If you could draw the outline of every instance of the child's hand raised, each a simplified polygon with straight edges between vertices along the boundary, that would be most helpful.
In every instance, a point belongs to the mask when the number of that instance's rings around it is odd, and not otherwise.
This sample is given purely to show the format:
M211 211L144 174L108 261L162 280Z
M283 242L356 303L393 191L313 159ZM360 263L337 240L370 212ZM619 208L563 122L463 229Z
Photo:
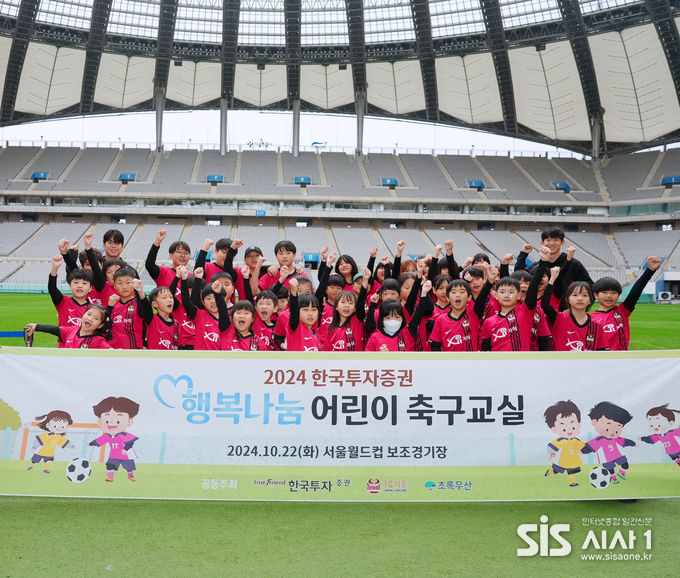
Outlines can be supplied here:
M658 257L654 256L650 256L647 260L647 264L649 269L655 271L661 265L662 261L663 260Z
M522 244L521 252L529 254L530 253L533 251L533 245L531 244L524 244L523 246Z
M288 266L285 265L281 267L280 271L278 269L276 273L280 272L280 282L283 283L285 280L289 275L289 270ZM270 266L270 272L272 268Z
M326 262L328 267L332 267L336 260L337 260L338 256L336 251L332 251L328 257L327 261Z
M186 280L188 277L188 268L185 266L179 266L177 269L177 276L181 278L182 280Z
M297 295L298 283L297 279L293 278L289 281L290 293L291 295L295 296Z
M223 291L223 287L219 280L217 280L212 283L211 288L214 293L218 295L222 295Z
M475 259L471 256L468 256L462 266L462 269L466 269L468 267L473 264L474 260Z
M364 267L362 271L362 275L364 280L368 281L372 275L371 270L366 267Z
M59 241L58 246L59 250L62 255L66 253L67 253L69 246L69 240L64 238Z
M156 236L154 241L154 245L159 246L160 248L160 246L167 235L167 231L165 230L161 230L157 231Z
M274 264L267 269L267 273L272 276L275 277L278 275L279 269Z
M59 256L54 256L52 259L52 265L53 269L59 269L59 268L62 264L64 260L63 256L61 255L57 255Z
M264 264L266 260L265 257L261 256L259 256L257 260L257 262L256 267L261 269L262 265Z
M487 280L492 284L499 280L500 276L499 268L491 265L487 265L486 270L486 274Z
M433 258L438 259L443 247L441 244L439 244L435 246L435 250L433 256Z
M380 261L383 265L387 265L390 261L390 260L389 256L385 255Z
M241 273L244 279L244 280L249 278L250 274L250 267L247 265L246 265L241 269Z
M380 297L379 297L378 293L373 293L375 294L371 295L370 300L371 304L372 304L376 305L378 302Z
M330 247L326 246L320 251L320 254L321 260L325 262L327 260L329 252L329 248Z
M548 261L549 259L550 253L550 249L544 246L543 246L539 249L539 253L543 261Z
M574 255L576 251L576 248L570 245L567 248L567 260L570 261L572 260Z
M421 291L421 298L422 298L426 297L432 288L432 282L428 279L423 285Z
M505 265L509 265L514 259L514 255L509 253L509 254L504 255L503 260L502 258L501 264Z
M447 256L448 255L452 255L453 251L453 240L449 239L447 240L446 240L444 244Z
M194 269L193 276L199 279L203 279L204 273L204 269L199 267L199 268Z
M558 277L560 273L561 269L559 266L555 266L550 269L550 283L554 283L554 282Z
M232 242L231 247L232 250L237 250L243 246L244 244L244 242L240 239L236 239Z
M402 240L397 243L397 257L401 257L402 254L405 247L406 242Z
M91 250L94 236L94 234L90 231L86 233L85 234L83 238L86 250Z
M422 277L423 274L426 266L426 257L425 259L421 259L416 262L416 268L418 277Z
M133 287L135 291L139 293L143 293L144 285L142 280L140 279L135 279L133 282Z
M108 306L111 307L115 306L120 300L120 296L116 294L112 294L114 295L111 295L108 302Z
M206 238L203 243L201 250L205 252L208 252L214 243L215 242L211 239Z
M370 252L370 256L374 259L377 257L378 249L377 247L373 247Z

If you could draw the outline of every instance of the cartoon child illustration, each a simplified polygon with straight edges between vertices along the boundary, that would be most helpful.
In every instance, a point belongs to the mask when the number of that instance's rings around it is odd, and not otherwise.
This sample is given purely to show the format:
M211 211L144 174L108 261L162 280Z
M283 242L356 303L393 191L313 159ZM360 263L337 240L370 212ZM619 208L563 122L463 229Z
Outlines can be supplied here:
M599 402L588 412L593 426L599 436L588 442L582 452L583 454L596 453L600 464L610 472L613 485L619 483L619 478L626 481L626 475L629 465L626 456L622 454L619 448L628 447L638 447L637 443L632 440L620 437L624 426L632 420L632 415L626 410L610 402ZM618 478L615 469L617 464L619 465Z
M571 488L580 487L576 480L576 474L581 471L582 460L579 452L587 445L577 437L581 430L581 414L579 408L570 400L558 402L544 411L544 416L546 423L553 433L559 437L548 444L549 459L554 460L559 455L558 461L553 461L552 467L546 471L545 476L567 473Z
M134 472L136 468L134 460L136 456L132 448L134 443L138 438L125 430L133 425L133 418L138 414L139 404L125 397L108 397L93 407L94 413L97 417L97 422L104 434L89 443L90 446L100 447L108 444L111 449L106 463L107 473L106 482L114 482L114 472L120 467L127 471L129 481L135 482Z
M680 414L680 410L676 410L668 408L669 403L664 405L652 408L647 412L648 429L652 435L637 438L641 441L648 444L653 444L661 441L668 456L680 466L680 428L675 428L675 413Z
M31 459L31 464L28 468L29 471L36 465L44 460L44 473L50 473L49 469L55 458L56 447L75 448L75 445L66 438L63 434L73 422L70 414L64 411L54 410L45 415L36 417L36 421L40 421L38 427L47 432L36 436L35 440L31 449L34 454Z

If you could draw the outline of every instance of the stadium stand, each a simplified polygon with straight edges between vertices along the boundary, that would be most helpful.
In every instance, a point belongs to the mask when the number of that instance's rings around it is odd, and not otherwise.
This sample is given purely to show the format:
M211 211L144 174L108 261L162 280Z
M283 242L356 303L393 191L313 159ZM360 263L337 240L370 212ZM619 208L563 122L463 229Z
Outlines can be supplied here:
M399 186L406 186L406 182L394 156L390 154L371 154L366 156L364 165L372 186L382 186L382 178L397 179Z
M376 259L376 263L386 254L371 229L363 227L332 227L332 231L341 254L348 254L355 258L358 265L365 265L370 257L370 250L374 247L378 246L378 253Z
M349 194L368 195L364 188L364 182L360 172L356 164L350 161L351 157L344 153L322 153L322 159L328 182L333 189L328 194L341 195Z
M293 227L289 226L285 228L285 238L293 242L296 246L298 256L308 253L319 253L323 248L328 246L330 251L334 250L330 243L328 236L322 227Z
M599 187L595 178L594 173L590 166L587 162L572 158L556 158L551 160L564 170L575 179L587 191L599 192Z
M510 158L506 157L480 156L477 159L498 184L502 188L506 190L506 195L510 198L515 198L519 199L526 198L525 193L533 194L537 192L536 186L515 166Z
M579 232L569 232L566 236L569 241L576 246L581 248L594 256L606 265L613 267L617 266L616 258L612 251L606 238L603 234L599 233Z
M48 179L56 182L73 159L80 149L71 147L50 147L45 149L42 153L28 168L20 178L29 179L34 172L44 172L49 173Z
M469 180L474 180L489 181L474 161L472 157L466 156L441 155L438 158L456 184L460 188L467 188ZM491 183L485 182L486 186L490 187Z
M182 236L182 240L186 242L190 247L192 252L193 257L197 256L205 239L210 239L215 242L222 238L231 238L231 225L226 223L219 226L201 225L193 225L185 230ZM160 247L164 252L164 258L168 253L169 244L165 246L166 243L171 243L180 239L169 239ZM214 244L211 250L214 251Z
M510 198L504 191L491 189L486 188L483 193L488 199L507 200Z
M294 185L294 177L310 177L312 185L317 185L321 183L316 155L315 153L307 152L300 152L300 156L296 158L289 152L282 152L281 155L283 170L283 184L288 185Z
M108 169L118 153L118 149L108 148L88 148L84 150L79 158L66 176L63 182L56 185L54 190L102 190L102 187L111 186L104 183L99 183L104 177ZM115 191L119 185L115 185Z
M432 156L428 155L401 155L400 159L416 187L422 190L417 194L424 197L434 196L438 197L442 196L459 197L458 191L454 191ZM460 186L468 186L464 183L456 183ZM413 191L408 191L413 196L417 196Z
M1 152L0 157L0 188L7 188L11 179L20 178L18 174L35 155L40 149L36 147L8 147Z
M0 255L8 255L16 249L41 228L43 224L42 222L6 222L0 224Z
M554 165L542 157L515 157L515 161L520 165L542 186L543 190L553 190L552 182L562 182L567 181L572 188L576 188L576 184L573 180L569 179Z
M153 152L148 149L125 149L122 154L109 179L116 182L121 174L136 174L135 182L144 182L146 181L154 161Z
M24 261L0 261L0 282L4 281L8 277L24 265Z
M660 197L663 192L663 187L649 190L639 190L646 178L658 156L659 152L648 152L628 155L613 156L602 168L602 174L607 185L612 201L623 201L627 200Z
M234 183L234 179L237 157L236 151L229 151L225 156L221 156L217 150L206 150L199 154L201 158L198 173L196 180L203 183L206 182L207 175L223 175L225 183Z
M272 226L266 226L240 225L235 238L243 239L244 249L251 245L257 246L262 250L267 263L275 262L274 246L281 240L278 227ZM298 258L301 259L301 253L298 248ZM242 259L243 253L240 253Z
M126 243L121 256L125 260L129 263L132 263L144 261L159 229L163 229L167 231L167 239L175 240L179 239L183 231L184 227L176 224L160 225L147 224L143 226L138 227L128 240L126 237ZM160 258L166 257L166 256L159 253Z
M446 240L450 239L454 241L453 250L453 255L457 262L461 266L467 257L483 251L483 248L478 244L476 239L470 234L462 230L438 229L428 229L424 231L434 244L444 244Z
M399 241L403 240L406 244L404 251L404 255L415 256L430 254L434 251L434 246L428 238L416 229L392 229L382 228L378 230L386 245L393 254L396 252L396 246ZM403 255L402 259L408 258Z
M654 255L664 259L668 258L680 241L680 230L674 230L672 231L648 231L618 232L614 233L614 238L622 253L626 261L630 267L642 267L648 256Z
M3 281L9 283L38 283L46 287L51 268L51 261L33 261L27 263ZM66 279L65 268L62 266L57 277L57 283L65 283Z
M662 177L675 176L680 175L680 148L674 148L661 153L662 157L663 157L655 173L654 177L650 180L650 185L653 186L659 185Z
M191 177L196 159L197 151L193 150L179 149L174 149L167 158L162 158L159 162L156 172L153 178L153 182L166 185L176 185L181 192L187 190L186 183L190 182Z
M37 257L50 258L56 254L58 243L62 238L71 239L77 239L85 232L89 225L86 223L65 223L53 222L42 227L37 234L19 247L11 256L16 257L36 258Z
M253 151L249 150L242 153L241 177L241 182L243 185L243 190L238 192L248 193L269 194L282 194L282 191L276 189L277 177L277 165L276 152L272 151Z
M32 181L15 181L6 186L7 190L24 191L29 189L32 184Z

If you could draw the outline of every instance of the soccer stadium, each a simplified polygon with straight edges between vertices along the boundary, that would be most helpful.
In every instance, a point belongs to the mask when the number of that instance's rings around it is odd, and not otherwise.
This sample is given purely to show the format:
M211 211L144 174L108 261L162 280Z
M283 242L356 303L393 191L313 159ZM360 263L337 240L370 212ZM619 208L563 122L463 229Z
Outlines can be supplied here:
M8 129L77 118L84 123L108 115L154 115L155 134L150 145L127 135L112 143L65 132L59 139L1 139L0 160L0 503L5 514L0 567L7 576L193 575L278 576L544 576L549 573L627 572L669 577L676 567L679 465L678 397L680 297L680 2L668 0L0 0L0 128ZM283 271L278 247L296 248L294 265L318 286L329 254L354 257L357 282L364 268L383 263L419 263L434 254L464 267L485 253L487 280L502 263L512 275L541 263L542 231L558 228L591 282L606 281L625 305L635 296L625 351L496 353L395 350L391 353L350 353L139 351L65 352L60 331L36 334L32 350L24 348L24 326L57 323L52 291L71 292L64 266L46 294L61 240L78 249L102 249L112 229L121 233L123 269L142 281L146 295L160 283L147 258L164 230L155 263L175 276L170 242L186 250L188 270L217 259L218 244L205 248L205 240L243 240L232 261L241 283L234 311L248 308L247 253L252 250ZM550 152L437 147L366 147L366 123L371 119L477 131L549 148ZM290 144L229 142L230 122L241 111L277 112L290 120ZM173 143L166 137L168 113L214 110L220 142ZM341 147L303 140L300 119L307 115L351 117L357 138ZM581 413L549 415L550 407L580 403L584 440L577 462L564 461L554 434L558 422ZM626 427L626 454L602 461L594 434L606 418ZM126 449L114 449L103 426L109 395L118 396L109 409L130 421L119 429ZM419 308L401 312L418 319L429 288L425 275L413 280ZM458 406L427 406L429 386L449 402L456 387ZM571 525L570 555L551 553L566 543L555 528ZM477 422L489 422L486 445L475 445ZM308 408L304 432L291 439L290 428ZM355 372L372 373L371 389L360 390ZM254 424L261 391L266 415L258 430ZM221 414L207 404L232 394ZM367 429L345 428L361 416L372 422ZM197 303L222 293L206 284ZM656 437L651 426L663 421L670 437ZM435 422L426 436L413 427ZM533 524L535 541L519 530ZM185 278L177 267L177 298ZM612 539L618 525L627 538Z

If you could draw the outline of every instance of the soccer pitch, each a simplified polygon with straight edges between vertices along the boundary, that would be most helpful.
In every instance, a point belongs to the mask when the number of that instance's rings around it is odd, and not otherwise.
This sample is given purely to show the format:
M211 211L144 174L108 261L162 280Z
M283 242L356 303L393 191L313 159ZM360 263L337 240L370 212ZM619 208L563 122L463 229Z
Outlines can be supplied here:
M624 504L618 501L451 503L385 503L229 502L0 497L4 517L0 554L0 576L29 577L47 572L55 577L145 575L150 577L225 576L495 576L543 576L559 573L575 574L636 572L643 576L670 576L676 574L680 499L653 499ZM680 306L639 305L631 319L632 349L680 349ZM631 551L619 545L612 551L620 555L652 553L651 560L583 560L580 553L593 520L641 520L646 525L626 527L624 534L636 529L636 541ZM544 514L550 524L569 524L572 553L563 557L518 557L516 550L527 546L517 533L519 524L540 524ZM0 295L0 331L18 331L28 322L56 324L56 315L48 295ZM56 347L55 337L36 334L35 346ZM97 379L92 367L83 367L80 375L74 366L74 379ZM562 477L546 479L539 472L531 484L562 484ZM610 541L616 526L595 526L598 540L602 530L609 530ZM0 339L0 345L23 345L23 339ZM651 528L651 549L647 551L643 532ZM597 490L583 487L585 497L597 497ZM509 481L501 473L494 482L501 486ZM99 463L92 474L102 476Z

